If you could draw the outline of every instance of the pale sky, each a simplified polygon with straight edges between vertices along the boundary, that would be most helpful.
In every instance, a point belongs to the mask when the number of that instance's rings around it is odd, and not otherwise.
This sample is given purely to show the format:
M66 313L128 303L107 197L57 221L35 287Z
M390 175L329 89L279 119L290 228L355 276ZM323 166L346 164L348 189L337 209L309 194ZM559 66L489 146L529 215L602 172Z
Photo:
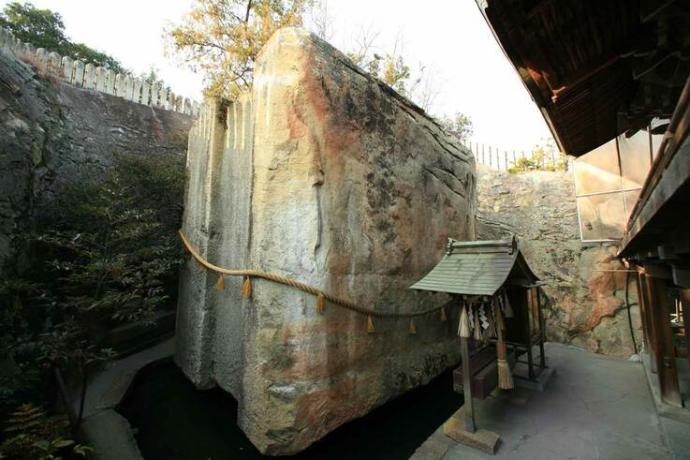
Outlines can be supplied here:
M422 63L433 72L433 80L440 93L430 111L435 116L450 115L458 111L470 116L474 125L474 140L509 150L528 150L542 138L551 137L544 121L509 61L505 58L473 0L427 0L423 3L404 0L328 0L328 12L332 19L332 44L342 50L354 49L353 40L362 28L378 32L377 49L383 54L400 38L403 58L415 69ZM202 85L201 76L177 65L174 58L165 55L163 28L172 21L178 21L189 9L193 0L32 0L35 6L54 10L61 14L69 37L112 55L136 73L144 73L153 65L163 80L177 93L199 100ZM9 0L0 0L0 6L7 4Z

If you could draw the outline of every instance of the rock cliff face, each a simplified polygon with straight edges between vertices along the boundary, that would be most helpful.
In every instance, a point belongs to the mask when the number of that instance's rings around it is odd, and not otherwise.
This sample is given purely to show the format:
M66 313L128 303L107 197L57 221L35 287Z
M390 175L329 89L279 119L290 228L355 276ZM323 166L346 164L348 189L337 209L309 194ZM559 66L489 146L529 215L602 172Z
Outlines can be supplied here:
M579 239L574 184L571 173L533 172L518 174L498 173L482 169L478 181L478 239L499 239L515 232L520 238L521 248L531 267L547 285L543 287L547 297L545 315L548 340L572 344L597 353L627 357L633 353L633 349L625 302L626 273L617 271L625 269L616 257L617 248L612 245L583 246ZM628 294L638 346L642 338L634 273L631 275Z
M0 170L2 174L0 182L0 273L21 269L25 262L21 246L22 234L31 228L35 206L42 200L50 200L65 184L78 179L82 173L98 175L111 165L113 156L120 153L143 155L172 154L182 155L185 150L187 134L192 121L190 116L166 111L132 103L117 97L80 89L59 83L48 75L39 77L31 67L22 62L9 50L0 48Z
M448 298L412 292L406 289L439 261L448 238L474 239L475 167L471 154L448 137L422 111L362 71L327 44L297 28L279 31L264 48L256 64L254 90L229 106L210 100L190 135L184 232L210 262L229 268L253 268L292 277L333 294L382 311L416 311L446 302ZM364 414L402 392L426 382L457 361L459 349L456 342L457 308L446 323L437 314L416 319L417 334L409 334L409 319L374 319L376 334L367 334L367 317L328 303L324 315L316 313L314 297L283 285L254 279L251 300L240 297L241 278L227 278L224 291L213 289L218 275L201 270L190 260L182 275L178 315L176 361L194 383L201 387L219 385L239 399L239 425L262 452L274 455L298 452L342 424Z

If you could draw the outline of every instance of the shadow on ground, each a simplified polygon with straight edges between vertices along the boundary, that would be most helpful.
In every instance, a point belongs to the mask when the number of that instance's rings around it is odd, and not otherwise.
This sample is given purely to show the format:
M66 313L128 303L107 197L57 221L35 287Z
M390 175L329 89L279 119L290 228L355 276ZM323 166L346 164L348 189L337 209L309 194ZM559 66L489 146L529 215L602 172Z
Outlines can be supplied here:
M219 389L197 391L170 359L150 365L140 372L131 391L119 410L132 424L142 455L149 460L198 460L275 458L262 456L253 446L236 424L237 402L230 395ZM415 389L375 410L366 416L344 425L299 455L280 458L303 459L408 459L414 452L462 403L462 396L452 392L452 376L449 370L425 386Z

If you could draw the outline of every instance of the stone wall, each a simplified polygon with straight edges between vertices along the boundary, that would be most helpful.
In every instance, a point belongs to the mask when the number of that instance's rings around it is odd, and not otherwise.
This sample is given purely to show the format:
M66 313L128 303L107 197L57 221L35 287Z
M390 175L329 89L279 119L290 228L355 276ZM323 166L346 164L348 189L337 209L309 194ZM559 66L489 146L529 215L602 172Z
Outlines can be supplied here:
M9 48L0 48L0 187L0 274L10 271L21 270L26 264L21 246L26 232L32 229L35 207L43 200L49 200L66 184L76 180L84 174L98 175L111 166L114 155L121 154L148 155L184 155L187 137L192 121L191 116L138 104L107 94L89 91L40 77L32 67L18 59Z
M231 105L209 100L190 134L184 232L206 258L221 267L257 269L288 276L375 310L409 312L447 303L445 296L417 293L407 289L439 261L448 238L474 239L475 205L475 165L470 153L444 134L424 112L363 71L329 45L299 29L283 29L270 40L256 61L254 89ZM458 361L457 309L449 310L450 321L442 322L438 313L415 319L416 335L409 332L409 319L373 319L377 333L367 334L367 316L328 303L323 316L316 311L314 297L292 288L254 278L251 300L240 297L241 277L227 277L224 290L214 289L219 275L201 269L191 260L183 270L178 311L176 362L198 387L220 386L239 400L239 425L262 452L274 455L298 452L347 421L360 416L409 389L426 382Z
M625 269L616 257L617 249L615 245L585 245L579 240L573 176L571 172L532 172L516 174L498 173L481 167L478 182L478 239L498 239L514 232L519 236L521 248L531 267L546 284L543 289L547 296L545 314L548 340L572 344L597 353L626 357L634 353L625 304L626 273L621 271ZM629 283L629 298L638 347L642 339L634 272Z
M80 60L74 60L67 56L61 56L55 52L49 52L43 48L36 49L32 44L19 41L7 30L0 28L0 48L8 49L24 60L40 68L42 72L66 83L77 87L100 92L126 99L131 102L166 110L174 111L190 115L197 115L200 107L198 103L189 99L176 95L161 81L149 82L144 79L127 74L117 73L110 69Z

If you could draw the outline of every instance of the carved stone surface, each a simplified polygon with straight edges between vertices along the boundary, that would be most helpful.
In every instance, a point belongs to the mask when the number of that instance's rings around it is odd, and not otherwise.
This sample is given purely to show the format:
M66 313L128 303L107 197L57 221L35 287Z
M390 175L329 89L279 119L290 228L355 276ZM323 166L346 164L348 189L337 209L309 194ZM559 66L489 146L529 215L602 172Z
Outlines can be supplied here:
M184 233L210 262L226 267L258 269L294 278L370 309L408 313L447 303L446 297L407 290L440 260L448 237L464 240L474 238L475 190L474 160L469 152L451 139L424 112L352 64L347 58L329 45L299 29L284 29L275 34L257 58L253 91L230 105L209 99L190 134ZM448 309L449 322L441 322L439 313L415 319L416 334L409 333L409 319L373 319L377 333L367 334L367 317L328 303L324 315L317 313L315 297L286 286L254 278L251 300L240 297L241 277L226 277L224 291L214 289L219 275L201 270L191 261L183 268L178 309L176 362L199 388L218 385L239 399L239 425L262 452L274 455L298 452L347 421L359 417L410 388L424 383L458 361L457 308Z

